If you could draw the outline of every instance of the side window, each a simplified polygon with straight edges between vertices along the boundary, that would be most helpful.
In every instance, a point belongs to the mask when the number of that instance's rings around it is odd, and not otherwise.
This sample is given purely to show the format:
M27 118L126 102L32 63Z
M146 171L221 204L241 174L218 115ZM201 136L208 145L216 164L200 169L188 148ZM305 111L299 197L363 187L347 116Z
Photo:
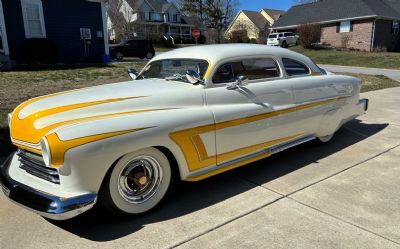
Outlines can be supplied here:
M250 80L264 79L269 78L278 77L280 76L280 72L276 62L272 59L249 59L251 60L246 60L242 61L243 68L244 70L242 74L248 78ZM241 74L237 74L236 77L240 75ZM236 71L235 69L235 73L236 75Z
M302 63L296 61L291 59L283 58L282 61L285 69L288 76L309 75L310 73L310 69Z
M134 40L133 40L130 42L131 46L132 47L138 47L138 41Z
M225 83L232 82L236 80L238 76L246 76L250 80L254 80L272 78L280 76L280 71L278 65L273 59L267 58L265 59L249 59L241 61L236 61L229 63L223 65L218 69L213 78L213 83Z
M279 37L283 37L283 36L282 32L280 35L279 33Z
M226 83L235 81L235 77L234 77L231 63L227 63L219 67L217 71L213 77L213 82L216 83Z

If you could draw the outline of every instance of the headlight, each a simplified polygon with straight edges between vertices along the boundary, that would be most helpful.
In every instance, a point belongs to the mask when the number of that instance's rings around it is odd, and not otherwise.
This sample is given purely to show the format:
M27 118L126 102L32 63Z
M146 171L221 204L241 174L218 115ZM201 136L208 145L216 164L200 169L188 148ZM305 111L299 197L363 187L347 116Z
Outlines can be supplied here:
M51 154L50 150L49 145L46 138L42 138L40 142L41 150L42 150L42 154L44 162L48 168L49 167L51 166Z
M8 125L11 129L12 114L13 113L9 113L8 116Z

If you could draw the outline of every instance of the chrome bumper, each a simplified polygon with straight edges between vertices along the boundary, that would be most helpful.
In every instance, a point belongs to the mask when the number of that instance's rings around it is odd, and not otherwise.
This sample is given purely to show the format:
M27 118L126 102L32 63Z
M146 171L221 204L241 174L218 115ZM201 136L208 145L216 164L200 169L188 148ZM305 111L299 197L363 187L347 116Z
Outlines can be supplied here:
M71 198L62 198L42 192L15 181L11 179L8 173L8 170L14 154L11 154L0 168L0 186L5 195L12 201L19 205L44 217L55 220L66 220L74 217L92 208L95 204L97 200L97 194L89 194L78 196Z

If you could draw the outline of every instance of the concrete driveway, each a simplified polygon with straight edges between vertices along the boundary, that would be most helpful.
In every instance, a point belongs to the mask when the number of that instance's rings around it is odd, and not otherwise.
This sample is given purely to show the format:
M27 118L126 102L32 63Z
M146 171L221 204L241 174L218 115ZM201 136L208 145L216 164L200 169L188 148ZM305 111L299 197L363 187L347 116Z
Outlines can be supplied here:
M368 114L346 125L329 144L318 146L311 143L305 144L264 160L198 183L184 183L156 210L148 214L128 220L116 221L98 212L92 212L73 220L62 222L48 221L7 201L4 196L0 196L0 248L142 248L329 248L400 248L400 135L400 88L395 88L362 94L371 100Z
M320 67L328 71L338 73L354 73L372 75L383 75L397 81L400 81L400 70L389 69L375 68L355 67L344 66L332 65L322 65L321 63Z

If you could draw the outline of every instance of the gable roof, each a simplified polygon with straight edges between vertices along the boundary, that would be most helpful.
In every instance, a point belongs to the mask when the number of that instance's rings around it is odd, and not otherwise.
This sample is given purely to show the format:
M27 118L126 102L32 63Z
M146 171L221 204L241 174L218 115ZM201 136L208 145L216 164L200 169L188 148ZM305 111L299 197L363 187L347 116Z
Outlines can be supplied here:
M264 29L266 25L268 25L269 24L267 19L259 12L255 11L251 11L243 10L242 11L251 21L252 22L260 29Z
M345 20L358 19L372 17L381 17L395 19L400 19L400 0L320 0L320 1L312 3L294 6L287 11L281 18L274 23L273 28L288 27L296 26L300 24L311 23L332 22L340 20Z
M150 7L156 12L164 13L166 11L172 6L174 5L175 7L174 3L170 2L169 2L166 0L144 0L144 2L147 2ZM143 1L133 0L123 0L125 1L130 5L133 10L137 10L141 6L142 2Z
M264 11L274 19L275 21L279 19L284 13L285 15L285 11L282 10L270 9L263 8L262 10Z

